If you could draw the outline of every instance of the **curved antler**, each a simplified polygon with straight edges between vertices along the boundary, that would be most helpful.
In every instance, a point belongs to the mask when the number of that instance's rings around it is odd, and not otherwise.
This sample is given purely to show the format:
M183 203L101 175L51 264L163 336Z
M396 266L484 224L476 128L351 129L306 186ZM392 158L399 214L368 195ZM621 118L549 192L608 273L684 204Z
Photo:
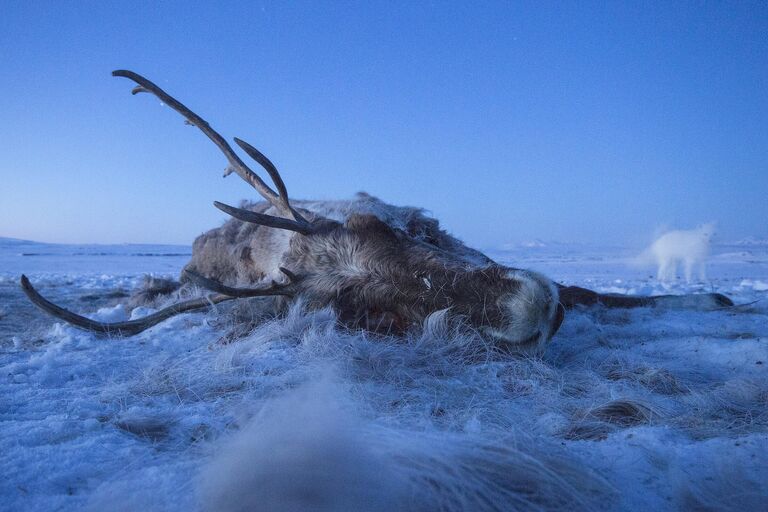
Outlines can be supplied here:
M132 94L147 92L154 95L184 117L188 123L197 127L222 151L229 163L227 173L234 172L250 185L282 214L293 219L276 217L262 214L256 219L247 220L249 222L308 234L313 231L312 225L297 211L290 206L286 187L276 168L269 159L249 144L235 137L235 142L250 156L262 166L270 176L278 192L273 191L260 177L245 164L221 135L217 132L203 119L151 81L136 73L126 70L114 70L112 76L128 78L139 85L132 90ZM225 205L229 214L233 211L252 213L246 210Z
M31 302L49 314L79 328L96 333L121 337L130 336L137 334L177 314L203 309L217 303L235 299L237 297L221 294L193 299L175 304L142 318L128 321L111 323L100 322L81 316L51 302L42 296L32 285L26 276L22 275L20 281L22 289Z
M214 200L214 206L233 217L245 222L294 231L306 235L315 232L309 223L305 226L299 225L295 222L288 219L273 216L256 212L242 208L237 208Z
M175 315L205 308L215 304L239 298L282 295L291 296L296 293L295 284L299 281L296 275L284 268L279 268L288 278L288 283L278 283L273 280L269 287L255 288L233 288L188 270L183 271L193 284L218 293L208 297L202 297L177 303L140 319L121 322L107 323L93 320L70 311L44 298L32 285L26 275L21 275L20 284L22 289L32 303L49 314L79 328L96 333L121 337L133 336Z
M235 142L268 172L277 190L273 190L254 172L244 163L220 134L210 127L207 122L152 82L137 73L125 70L115 70L111 75L128 78L138 84L131 93L147 92L153 94L183 116L188 123L198 127L225 155L229 163L228 172L235 172L283 215L290 218L276 217L229 206L216 202L217 207L237 218L262 225L308 234L314 231L313 225L298 212L290 206L287 189L277 169L269 159L249 144L235 137ZM110 323L95 321L72 312L45 299L32 285L26 276L22 274L20 282L22 289L32 303L53 316L82 329L106 335L129 336L137 334L177 314L202 309L211 305L237 298L274 295L294 295L296 276L286 269L280 268L289 279L289 283L279 284L273 281L271 287L244 289L233 288L191 272L186 273L191 281L204 288L219 292L215 295L188 300L170 306L140 319Z
M293 273L282 267L278 268L288 277L289 282L281 284L273 280L270 286L258 288L236 288L227 286L215 280L210 279L190 270L185 270L184 273L193 283L205 289L229 296L239 298L280 295L287 296L292 296L296 294L295 283L299 280Z

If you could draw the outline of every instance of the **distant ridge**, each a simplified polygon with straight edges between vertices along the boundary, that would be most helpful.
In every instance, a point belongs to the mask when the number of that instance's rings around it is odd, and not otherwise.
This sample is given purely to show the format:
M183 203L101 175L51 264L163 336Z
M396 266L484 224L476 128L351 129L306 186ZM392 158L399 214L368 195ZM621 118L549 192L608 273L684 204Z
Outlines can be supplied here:
M44 242L6 237L0 237L0 245L37 245L44 246L67 247L93 248L100 247L171 247L191 249L191 245L178 244L128 243L64 243Z
M187 257L192 255L191 246L185 245L163 244L69 244L38 242L7 237L0 237L0 255L20 257L102 257L106 256L111 257L117 256L128 257Z
M744 246L768 246L768 239L757 238L753 236L749 236L732 243L733 245Z
M555 240L544 240L536 238L527 240L503 243L501 245L488 248L491 251L514 251L530 249L551 249L574 248L583 248L596 247L598 246L580 242L566 242Z
M0 244L6 245L25 244L44 244L40 242L36 242L28 240L14 238L6 237L0 237Z

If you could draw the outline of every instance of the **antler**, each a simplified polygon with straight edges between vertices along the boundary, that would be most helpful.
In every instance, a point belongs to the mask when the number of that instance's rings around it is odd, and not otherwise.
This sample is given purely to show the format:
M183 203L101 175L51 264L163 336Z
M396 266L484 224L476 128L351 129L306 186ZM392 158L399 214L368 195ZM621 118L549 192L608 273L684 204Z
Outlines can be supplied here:
M186 270L184 272L187 277L195 284L205 289L229 296L241 298L263 296L272 296L276 295L291 296L296 293L295 285L298 279L293 273L280 266L280 271L284 273L288 278L288 282L283 284L272 281L270 286L258 288L236 288L227 286L215 280L207 278L192 271Z
M292 220L259 213L244 209L234 207L214 200L215 207L242 221L277 228L295 231L305 235L313 232L313 228L310 224L300 225Z
M306 235L313 232L313 226L301 214L290 206L286 187L276 168L268 158L249 144L237 138L233 139L241 148L267 171L277 189L277 193L273 190L253 171L245 164L221 135L217 132L203 119L152 82L138 74L127 70L117 70L112 72L113 76L128 78L139 85L132 90L132 94L147 92L153 94L184 117L188 123L198 127L224 154L229 163L227 173L234 172L250 185L282 214L293 219L276 217L263 214L252 216L246 215L254 213L247 210L233 207L216 202L216 206L229 214L252 223L299 232Z
M234 299L237 297L221 294L188 300L170 306L140 319L128 321L111 323L100 322L81 316L51 302L44 298L32 285L26 276L22 274L20 282L22 289L32 303L53 316L82 329L102 334L121 337L135 335L171 317L181 313L202 309L214 304Z
M232 207L218 202L214 203L219 208L235 217L252 223L309 234L314 231L314 226L290 205L287 189L277 169L269 159L249 144L235 137L235 142L268 172L278 192L273 191L263 180L242 161L220 134L210 127L207 122L149 80L133 72L125 70L115 70L112 75L130 79L138 84L131 93L150 92L183 116L188 123L198 127L225 155L229 163L226 173L235 172L283 215L290 218L277 217ZM22 274L20 282L22 289L32 303L53 316L82 329L106 335L129 336L137 334L177 314L202 309L208 306L237 298L276 295L292 295L296 292L295 285L298 279L288 270L279 268L289 278L287 283L279 284L274 281L269 287L240 289L229 287L190 271L185 272L192 282L218 294L180 302L140 319L122 322L109 323L99 322L74 313L45 299L32 285L26 276Z
M255 288L233 288L188 270L184 274L195 284L201 287L218 293L211 296L192 299L174 304L145 317L129 321L110 323L100 322L81 316L51 302L42 296L32 285L26 275L22 275L20 281L22 289L32 303L53 316L82 329L96 333L121 337L135 335L175 315L205 308L212 305L239 298L276 295L291 296L296 293L295 285L299 280L296 275L284 268L279 268L288 278L288 282L283 284L273 281L269 287Z

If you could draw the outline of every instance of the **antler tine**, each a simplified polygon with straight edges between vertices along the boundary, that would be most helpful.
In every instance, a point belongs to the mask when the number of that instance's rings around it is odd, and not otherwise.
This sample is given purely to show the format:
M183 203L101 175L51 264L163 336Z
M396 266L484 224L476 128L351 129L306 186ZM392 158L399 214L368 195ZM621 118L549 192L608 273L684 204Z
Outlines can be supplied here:
M221 294L208 297L202 297L177 303L140 319L121 322L109 323L100 322L81 316L51 302L44 298L32 285L26 276L22 274L20 282L22 289L33 304L53 316L81 329L101 334L121 337L132 336L141 332L177 314L203 309L213 304L235 299L236 297Z
M227 286L215 280L210 279L190 270L185 270L184 273L193 283L203 288L222 294L238 298L281 295L286 296L291 296L295 294L293 287L295 275L282 268L280 270L284 272L289 278L289 282L284 284L280 284L274 281L268 287L256 288L236 288Z
M112 72L113 76L128 78L140 86L132 90L132 95L141 92L148 92L154 95L184 117L190 123L197 127L223 152L232 168L241 178L252 186L266 199L271 202L277 202L276 206L282 208L282 204L278 202L277 194L254 172L243 162L221 135L217 132L203 119L151 81L136 73L126 70L116 70Z
M214 206L228 214L242 221L282 229L293 231L306 235L310 234L314 231L310 223L301 223L288 219L263 214L240 208L237 208L214 200Z
M257 149L248 143L236 137L233 139L247 154L264 168L270 176L277 190L278 195L284 208L292 212L293 217L299 222L307 222L299 213L290 206L287 189L275 165L262 153Z
M285 186L274 165L265 157L251 146L244 147L239 139L235 139L242 148L267 170L280 194L274 192L260 177L245 164L221 135L217 132L203 119L151 81L136 73L126 70L114 70L112 76L128 78L139 85L131 91L133 95L142 92L148 92L154 95L184 117L188 123L198 127L224 154L228 161L231 169L256 190L260 195L274 206L284 215L292 217L296 223L304 225L302 230L292 229L306 234L312 231L309 222L290 206ZM265 225L276 227L275 223L257 222Z

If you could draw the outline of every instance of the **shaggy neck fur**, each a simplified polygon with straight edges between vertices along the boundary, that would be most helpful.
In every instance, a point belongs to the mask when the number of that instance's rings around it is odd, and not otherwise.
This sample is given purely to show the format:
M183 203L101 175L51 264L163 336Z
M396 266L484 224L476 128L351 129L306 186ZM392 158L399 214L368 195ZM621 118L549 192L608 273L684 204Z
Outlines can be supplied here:
M388 226L372 215L352 216L345 226L331 222L319 236L293 236L286 264L306 276L301 283L302 291L313 307L333 306L340 314L342 322L376 331L401 331L421 322L431 313L448 308L455 314L463 316L475 326L496 325L503 320L504 313L497 299L516 290L516 282L504 278L509 270L497 264L469 271L464 262L435 250L428 250Z

